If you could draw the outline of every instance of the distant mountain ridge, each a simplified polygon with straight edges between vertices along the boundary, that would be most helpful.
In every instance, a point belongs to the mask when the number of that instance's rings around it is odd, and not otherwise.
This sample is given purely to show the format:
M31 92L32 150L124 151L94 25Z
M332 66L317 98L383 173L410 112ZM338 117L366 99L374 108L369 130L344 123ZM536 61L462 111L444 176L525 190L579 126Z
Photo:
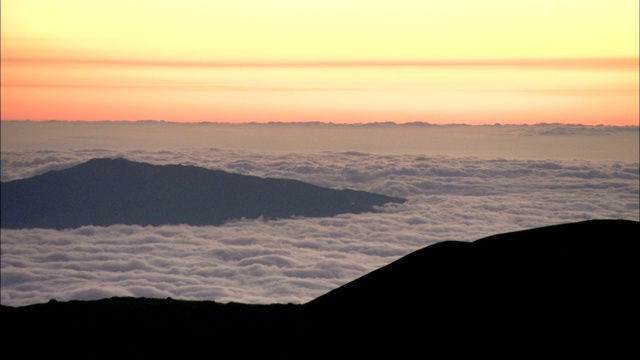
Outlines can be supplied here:
M257 305L166 299L114 298L91 301L51 302L20 307L0 306L3 325L8 330L3 336L5 351L23 349L23 340L39 345L32 350L49 356L57 352L73 357L86 358L84 346L117 356L123 354L149 356L196 357L204 352L228 358L271 355L279 358L348 357L358 358L384 354L392 358L413 358L415 354L478 355L535 355L561 354L619 358L637 351L637 336L634 326L638 324L640 297L636 290L640 275L638 264L638 222L622 220L590 220L495 235L472 242L446 241L425 247L302 305L285 304Z
M130 161L121 158L111 159L91 159L84 163L64 170L52 171L30 178L11 181L1 183L1 228L73 228L85 225L107 226L115 224L148 225L186 224L191 225L221 225L230 220L243 218L252 219L263 217L267 219L288 218L295 216L310 217L334 216L343 213L358 213L375 211L375 206L391 203L401 203L407 200L363 191L329 189L295 180L266 178L231 173L188 165L155 165Z

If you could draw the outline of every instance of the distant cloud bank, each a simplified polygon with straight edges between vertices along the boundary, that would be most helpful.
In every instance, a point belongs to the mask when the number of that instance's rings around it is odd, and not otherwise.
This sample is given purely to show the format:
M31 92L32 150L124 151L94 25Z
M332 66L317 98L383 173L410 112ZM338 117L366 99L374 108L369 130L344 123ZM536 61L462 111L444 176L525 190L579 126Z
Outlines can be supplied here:
M279 122L234 124L209 122L193 123L179 123L146 120L133 122L113 121L83 122L53 121L2 121L0 134L3 159L8 154L39 151L38 156L33 158L22 158L18 161L39 161L55 167L52 161L45 161L51 151L63 151L61 163L105 154L110 156L138 151L156 151L156 157L170 159L173 152L182 161L194 161L186 149L215 149L279 154L336 152L387 155L407 155L444 156L534 160L563 159L640 161L639 126L593 126L544 123L533 125L493 125L473 126L461 124L437 125L421 121L403 123L385 122L354 124L339 124L316 122L287 123Z

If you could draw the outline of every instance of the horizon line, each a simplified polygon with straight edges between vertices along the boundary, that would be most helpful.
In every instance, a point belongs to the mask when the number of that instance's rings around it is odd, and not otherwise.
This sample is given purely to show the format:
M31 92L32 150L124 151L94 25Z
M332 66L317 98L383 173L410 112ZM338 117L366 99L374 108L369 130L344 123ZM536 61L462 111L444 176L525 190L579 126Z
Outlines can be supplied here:
M617 125L597 124L593 125L576 123L546 122L528 123L499 123L501 122L479 124L463 123L434 123L423 121L396 122L392 121L376 122L363 122L347 123L316 121L273 121L261 122L257 121L243 122L196 121L178 121L145 119L133 120L70 120L52 119L42 120L24 119L20 120L16 119L0 119L0 122L31 122L36 123L40 122L93 123L103 122L114 123L137 123L160 124L192 124L215 125L305 125L354 126L457 126L572 126L595 127L640 127L640 124L628 125Z
M298 61L209 61L165 60L106 59L84 58L49 58L9 57L0 59L4 63L23 63L63 65L111 66L168 67L254 68L328 68L351 67L497 67L501 66L510 67L555 68L601 68L638 69L640 65L640 57L581 57L559 58L514 58L471 60L352 60Z

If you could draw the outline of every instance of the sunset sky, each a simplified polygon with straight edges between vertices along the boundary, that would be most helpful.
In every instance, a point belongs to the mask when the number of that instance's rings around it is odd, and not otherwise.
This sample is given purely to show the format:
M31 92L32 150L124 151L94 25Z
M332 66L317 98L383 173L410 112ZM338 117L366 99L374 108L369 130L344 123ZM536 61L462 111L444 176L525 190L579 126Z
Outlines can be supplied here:
M638 56L639 4L637 0L555 0L551 1L473 0L306 0L169 1L2 0L2 26L1 120L132 120L149 119L182 122L318 121L339 123L424 121L433 123L512 124L549 122L620 125L638 125Z

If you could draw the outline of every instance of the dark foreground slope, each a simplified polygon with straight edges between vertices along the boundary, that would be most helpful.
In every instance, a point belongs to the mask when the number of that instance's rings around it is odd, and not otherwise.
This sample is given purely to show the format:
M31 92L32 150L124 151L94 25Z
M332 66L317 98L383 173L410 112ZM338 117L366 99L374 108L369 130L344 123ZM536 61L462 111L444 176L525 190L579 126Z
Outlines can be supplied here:
M418 324L422 334L460 336L464 338L479 336L493 342L496 346L505 341L543 344L553 342L563 345L578 335L581 344L588 339L599 341L614 333L619 333L619 340L624 340L624 327L638 320L639 299L635 289L640 282L640 242L637 238L640 228L638 222L614 220L600 220L560 225L496 235L471 242L447 241L428 246L313 300L304 306L313 309L318 321L327 326L334 322L342 324L334 329L343 336L356 332L370 339L386 339L388 329L405 330L410 323ZM404 338L418 335L413 332L399 336Z
M611 357L636 348L639 298L636 292L639 281L638 242L639 222L615 220L597 220L553 226L492 236L469 243L450 241L428 246L302 305L255 305L144 299L116 298L93 301L54 302L17 308L2 306L3 346L6 353L18 348L23 340L38 346L28 349L33 353L80 355L85 347L109 354L194 356L244 358L252 355L300 358L388 355L416 354L420 357L441 356L441 350L449 357L466 354L499 354L515 357L526 355L604 355Z
M406 200L361 191L328 189L295 180L262 178L206 169L193 166L169 165L164 166L133 162L123 159L94 159L85 163L65 170L49 172L32 178L3 182L1 186L1 228L71 228L87 225L107 226L114 224L156 225L177 224L200 225L220 225L232 219L249 218L286 218L294 216L316 217L333 216L342 213L357 213L374 211L374 206L392 202L400 203Z

